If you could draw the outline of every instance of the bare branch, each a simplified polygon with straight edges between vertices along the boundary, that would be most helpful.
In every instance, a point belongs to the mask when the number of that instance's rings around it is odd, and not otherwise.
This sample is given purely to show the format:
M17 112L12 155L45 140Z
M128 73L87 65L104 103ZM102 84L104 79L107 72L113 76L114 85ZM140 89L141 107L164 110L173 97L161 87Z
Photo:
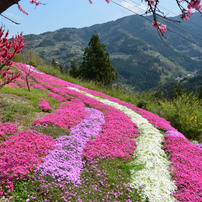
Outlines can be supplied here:
M18 25L21 23L16 22L13 20L9 18L2 14L0 14L0 15L13 23L14 23Z

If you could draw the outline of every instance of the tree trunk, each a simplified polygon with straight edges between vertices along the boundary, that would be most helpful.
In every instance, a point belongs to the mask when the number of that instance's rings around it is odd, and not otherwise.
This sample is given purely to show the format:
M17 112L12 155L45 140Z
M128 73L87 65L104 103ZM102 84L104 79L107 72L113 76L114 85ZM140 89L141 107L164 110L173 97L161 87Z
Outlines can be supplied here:
M28 78L29 75L27 75L26 78L26 82L28 90L29 92L30 90L30 88Z
M11 6L18 3L20 0L0 0L0 14L3 12Z

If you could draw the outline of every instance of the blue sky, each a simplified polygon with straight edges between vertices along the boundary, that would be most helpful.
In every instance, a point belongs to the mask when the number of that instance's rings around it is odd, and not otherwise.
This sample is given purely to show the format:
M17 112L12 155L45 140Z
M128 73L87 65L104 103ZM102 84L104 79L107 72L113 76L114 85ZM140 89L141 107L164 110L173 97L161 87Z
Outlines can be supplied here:
M43 33L49 31L54 31L61 28L66 27L73 27L77 28L88 27L95 24L98 24L118 19L119 18L133 14L125 9L118 6L113 3L112 2L108 4L105 0L93 0L93 4L90 4L88 0L43 0L41 1L47 5L40 5L37 7L29 3L29 0L21 0L20 4L29 14L28 16L24 14L18 10L17 5L12 6L4 12L2 14L10 18L15 21L20 23L20 25L17 25L7 20L0 16L1 22L10 32L10 36L18 34L22 32L24 34L38 34ZM113 0L123 6L132 9L137 13L142 14L146 6L141 0ZM173 12L178 15L179 9L177 8L175 0L161 0L160 8L167 14L168 12L170 16L174 16Z

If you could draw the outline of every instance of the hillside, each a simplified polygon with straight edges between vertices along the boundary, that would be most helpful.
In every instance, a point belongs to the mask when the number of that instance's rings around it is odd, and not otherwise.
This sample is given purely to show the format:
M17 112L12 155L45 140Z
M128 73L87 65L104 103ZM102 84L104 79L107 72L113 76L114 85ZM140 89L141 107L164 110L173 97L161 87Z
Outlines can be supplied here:
M176 81L172 81L165 84L159 87L163 93L164 96L169 96L172 92L173 90L177 88L177 87L179 83L182 87L183 92L184 91L188 91L196 94L200 94L200 99L202 95L202 74L194 76L192 75L188 77L182 78L178 78L178 84Z
M171 201L201 201L202 197L200 190L202 186L202 153L201 144L194 145L181 133L176 130L168 121L152 113L128 103L100 92L92 90L86 88L44 73L29 65L18 63L13 65L12 71L20 71L20 77L0 90L0 154L1 158L0 165L0 200L21 201L76 201L80 202L91 201L123 201L127 202L144 201L166 202ZM191 118L190 128L194 123L200 125L201 118L197 116ZM27 72L32 72L28 78L31 91L27 90L25 79ZM193 105L192 112L196 110Z
M201 75L202 67L202 41L200 37L202 30L201 26L195 26L201 23L201 18L199 14L194 14L189 22L184 22L180 24L175 24L168 22L169 30L176 32L178 35L168 31L166 35L167 37L166 46L161 40L156 30L152 28L150 21L151 21L151 17L147 17L148 21L145 19L135 15L130 16L106 23L78 29L74 28L63 28L54 32L48 32L38 35L29 35L25 36L28 43L27 48L31 48L35 51L39 52L41 57L45 59L49 64L54 57L58 63L62 63L66 68L70 68L71 61L74 59L79 63L82 59L82 54L90 39L92 34L96 33L100 35L101 43L105 43L107 51L109 51L111 60L113 65L119 74L119 83L126 84L132 86L135 90L140 91L151 89L174 80L178 77L183 77L190 73L196 72ZM195 42L195 44L178 36L179 34Z

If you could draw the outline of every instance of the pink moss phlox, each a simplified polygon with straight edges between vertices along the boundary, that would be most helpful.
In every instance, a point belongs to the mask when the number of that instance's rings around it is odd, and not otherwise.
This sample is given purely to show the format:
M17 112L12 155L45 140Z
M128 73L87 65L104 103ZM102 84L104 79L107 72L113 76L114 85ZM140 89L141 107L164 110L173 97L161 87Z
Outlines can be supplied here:
M196 144L195 146L201 149L202 149L202 144Z
M85 95L70 89L65 88L68 87L75 87L81 90L83 90L93 95L102 97L118 103L131 109L140 114L156 127L165 131L169 131L165 134L166 139L164 142L165 151L170 153L170 158L173 165L171 172L175 175L173 179L178 187L178 191L174 195L179 201L201 201L202 174L202 160L201 149L192 144L180 133L176 129L172 127L170 123L164 119L143 109L138 108L128 103L123 102L116 98L113 98L102 93L90 90L80 86L73 84L43 73L38 73L34 72L33 76L36 81L49 90L67 99L70 99L74 104L83 103L98 110L102 111L105 117L105 123L102 127L102 130L96 139L90 140L85 146L83 157L93 161L96 157L100 158L113 157L117 157L130 158L134 152L136 144L132 137L137 137L138 135L137 126L131 122L129 118L121 112L96 100ZM26 65L21 64L21 68L26 68Z
M131 158L136 148L136 142L131 138L138 137L139 132L136 127L138 127L130 119L130 118L123 113L116 109L110 106L105 105L96 100L91 98L87 98L87 96L82 96L79 98L83 97L87 103L91 105L92 107L96 107L97 109L102 110L105 116L105 124L103 124L101 134L94 140L90 140L86 145L84 155L83 155L86 159L91 160L98 157L104 158L113 157L121 157L125 159Z
M60 87L56 88L52 87L53 93L58 93L65 97L69 97L73 103L78 103L82 102L99 110L103 112L105 116L106 122L103 126L103 130L100 135L96 140L92 140L86 145L84 156L89 160L98 157L104 157L102 158L111 157L122 157L126 159L131 158L134 151L136 147L136 144L134 140L132 140L133 137L137 137L138 135L137 125L132 122L128 116L116 109L112 107L106 105L98 101L83 94L70 89L64 87Z
M182 138L186 139L184 135L181 133L177 131L174 131L170 130L172 131L168 131L165 133L165 137L175 137Z
M3 141L7 140L8 136L8 135L12 135L17 133L18 131L18 129L16 125L11 123L0 123L0 142Z
M171 126L170 122L162 118L157 115L140 108L136 107L133 105L112 97L104 94L100 92L95 91L87 89L88 88L80 87L78 86L77 88L81 90L85 91L95 96L99 96L105 99L109 99L109 100L120 104L129 108L143 116L145 118L152 124L157 128L166 131L171 130L176 131L176 129ZM74 85L71 86L74 87Z
M77 102L81 101L90 106L99 110L103 112L105 116L105 123L102 128L103 128L99 136L94 140L90 140L86 145L84 155L88 160L91 160L98 157L104 158L113 157L121 157L125 159L132 158L132 154L133 154L136 148L136 142L131 138L138 137L139 132L137 129L137 125L132 122L128 116L116 109L110 106L104 104L98 101L83 94L70 89L64 88L62 92L75 97L71 98L72 102Z
M15 81L19 82L17 83L22 82L20 83L26 82L24 80L19 77L19 79L18 77Z
M46 96L51 97L57 101L62 102L66 101L67 100L63 97L55 93L50 93Z
M9 135L16 134L18 131L18 129L16 125L12 123L4 122L6 123L0 123L0 131L6 134L11 134Z
M70 127L74 126L80 122L84 117L86 115L85 106L83 103L64 102L60 104L59 108L52 113L40 118L35 120L32 125L34 126L36 125L51 124L57 126L58 126L64 129L69 130Z
M86 108L87 115L80 123L73 127L71 127L69 136L61 136L54 140L58 143L58 148L50 152L45 158L45 162L37 168L40 170L40 177L47 175L51 176L54 179L60 182L64 180L69 181L75 184L80 183L80 176L84 166L84 162L81 157L84 148L86 143L93 137L94 139L100 132L101 126L104 122L104 118L103 114L99 111L95 109L90 108Z
M14 186L14 181L17 179L24 178L28 174L33 171L34 171L35 167L43 162L43 156L47 155L49 150L56 148L56 144L53 138L48 136L41 133L37 133L36 131L29 130L27 131L18 132L16 135L12 135L7 138L5 142L0 142L0 157L1 155L0 164L0 184L6 184L8 189L13 192ZM0 191L2 194L1 190Z
M46 91L46 88L45 88L41 85L37 83L32 83L31 85L35 88L37 88L41 90L42 91Z
M139 132L137 129L137 125L132 122L128 116L116 109L110 106L104 104L98 101L83 94L67 88L75 85L44 73L40 74L34 72L33 75L34 79L43 86L53 92L69 100L76 105L81 103L99 110L103 112L105 117L106 121L100 134L95 140L91 140L86 146L84 156L88 159L92 159L98 157L104 158L109 157L122 157L126 159L131 158L136 148L135 140L133 140L133 137L137 137ZM65 129L68 129L70 125L65 120L64 109L62 113L54 113L41 118L33 122L33 126L34 125L45 123L56 125ZM80 105L76 108L82 109ZM25 64L22 68L26 68ZM103 94L103 98L107 96ZM69 113L74 114L73 113L74 110ZM81 115L77 116L81 118ZM69 119L70 121L73 119Z
M172 164L171 172L172 172L174 176L173 179L178 188L178 189L173 195L180 201L201 201L202 199L202 189L201 191L202 183L202 150L189 142L189 141L180 134L180 135L176 133L174 137L174 132L170 132L166 135L166 139L164 142L164 147L165 151L170 153L169 157Z
M0 131L0 142L5 140L7 137L7 136L4 132Z
M176 131L176 129L172 127L169 121L165 120L165 119L160 117L157 115L147 111L143 109L138 108L130 104L128 104L124 105L131 109L143 116L145 118L152 124L157 128L165 131L171 130Z
M41 111L47 112L53 109L50 107L49 100L44 98L40 98L39 100L38 107L36 108L43 110Z
M25 80L23 80L23 79L19 77L20 78L15 79L15 81L18 85L19 86L22 88L24 87L25 89L27 86Z

